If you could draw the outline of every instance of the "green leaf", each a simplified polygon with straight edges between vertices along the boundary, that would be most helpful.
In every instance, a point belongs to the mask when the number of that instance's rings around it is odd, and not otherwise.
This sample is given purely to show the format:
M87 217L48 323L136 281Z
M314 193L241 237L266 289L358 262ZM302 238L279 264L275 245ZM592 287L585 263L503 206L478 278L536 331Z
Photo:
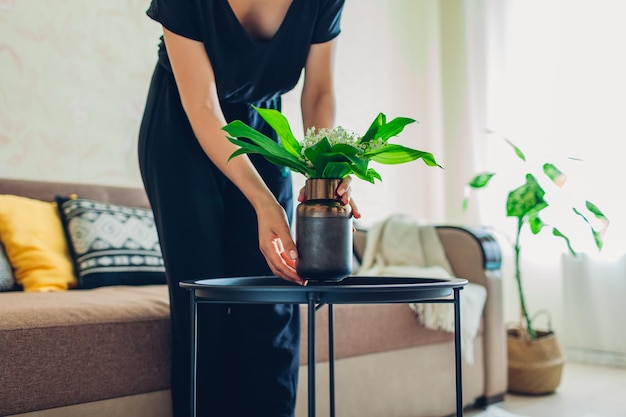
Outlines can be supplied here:
M235 144L241 146L239 142L241 140L236 138L244 138L249 139L249 141L260 148L257 153L264 155L270 155L287 159L297 162L305 168L304 164L294 155L287 151L278 143L244 123L238 120L235 120L222 128L232 137L228 139Z
M377 171L372 168L368 168L365 174L358 172L354 172L355 175L359 178L363 180L367 181L374 184L376 179L380 181L382 181L382 179L380 175Z
M372 160L379 163L391 165L394 164L400 164L413 161L421 158L427 166L436 166L441 167L435 160L433 154L409 148L401 145L393 144L388 144L384 147L368 151L363 154L364 157L368 157Z
M472 178L468 184L469 187L474 188L482 188L488 185L488 184L492 178L495 174L496 173L490 172L487 172L479 174Z
M603 246L603 242L604 234L609 224L609 220L600 210L596 205L587 200L585 203L586 208L593 214L595 218L601 222L602 226L598 231L592 226L590 222L580 211L575 208L573 208L574 213L581 217L590 227L594 242L599 251Z
M552 233L555 236L563 238L567 246L569 251L573 256L577 255L572 246L571 245L570 239L556 228L553 228Z
M314 145L305 149L304 154L308 160L312 163L316 171L319 173L323 172L323 168L328 158L323 155L331 152L331 147L330 143L327 138L324 138Z
M524 161L526 161L526 158L523 152L515 145L512 142L505 138L504 140L511 146L513 147L514 151L518 157L519 158Z
M282 142L283 147L289 152L295 156L299 156L301 151L301 146L300 144L293 134L288 121L282 113L277 110L260 108L252 106L267 123L275 130Z
M586 199L585 204L586 208L592 213L593 213L596 218L597 219L604 223L608 225L609 221L608 219L596 205L591 202L587 200Z
M241 147L230 155L229 160L237 156L244 154L259 154L272 163L281 166L285 166L294 171L302 174L308 177L311 173L310 170L298 159L288 153L282 152L282 155L274 154L269 150L254 143L251 143L240 139L228 137L228 140L234 144ZM273 145L280 147L279 145L272 141Z
M383 113L379 113L373 121L368 129L359 142L364 143L376 138L379 128L386 123L386 117Z
M367 159L356 156L347 155L347 158L350 162L352 169L353 170L355 174L361 173L363 175L367 175L368 166L369 164L369 160Z
M545 224L541 219L536 213L531 213L528 217L528 222L532 233L536 235L537 234L542 230L545 225Z
M414 119L401 117L397 117L391 121L380 126L377 131L374 139L378 139L379 138L385 141L394 136L396 136L401 133L406 125L417 122Z
M495 174L491 172L485 172L477 175L472 178L464 188L464 197L462 203L462 210L466 211L469 204L470 192L471 188L477 189L482 188L487 186Z
M338 143L334 145L333 145L331 149L332 154L333 153L353 156L359 154L363 153L361 149L353 145L348 144L344 143Z
M239 120L236 120L221 128L233 137L227 138L234 144L240 146L250 143L237 138L245 138L258 147L257 149L246 147L246 153L257 153L263 155L267 160L269 156L286 160L291 161L290 169L304 174L308 172L308 168L298 158L287 151L278 143Z
M260 132L259 132L243 122L239 120L234 121L221 128L226 132L233 137L239 138L243 137L251 140L255 143L262 147L266 145L271 146L275 145L281 147L275 141Z
M535 214L547 207L548 203L544 199L545 192L532 174L526 174L526 183L510 192L507 199L507 216L516 217L521 220L530 214Z
M543 170L546 175L551 179L553 183L560 187L564 184L567 178L565 174L561 171L553 164L549 163L545 163L543 166Z
M346 162L331 162L326 165L322 174L321 178L343 178L349 175L352 171L350 164Z

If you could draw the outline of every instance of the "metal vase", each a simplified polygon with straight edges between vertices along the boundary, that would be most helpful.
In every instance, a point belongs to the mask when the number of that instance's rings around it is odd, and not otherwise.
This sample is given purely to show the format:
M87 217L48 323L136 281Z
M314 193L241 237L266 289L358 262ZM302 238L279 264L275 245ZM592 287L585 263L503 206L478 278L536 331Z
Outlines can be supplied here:
M352 222L352 211L350 205L342 205L336 194L336 190L342 179L307 179L305 186L305 192L306 200L299 204L296 211L296 243L298 251L298 258L296 262L296 269L299 275L309 280L316 281L340 281L351 274L352 270L353 229Z

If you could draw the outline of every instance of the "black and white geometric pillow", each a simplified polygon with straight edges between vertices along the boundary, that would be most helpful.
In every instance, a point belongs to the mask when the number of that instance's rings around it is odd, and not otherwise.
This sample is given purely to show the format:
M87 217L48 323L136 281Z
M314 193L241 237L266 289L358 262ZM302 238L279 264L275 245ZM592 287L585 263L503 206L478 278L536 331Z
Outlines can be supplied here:
M13 273L12 267L6 255L3 245L0 242L0 291L8 291L14 289L15 285L15 281Z
M64 227L81 289L115 285L141 285L162 284L166 283L164 264L160 248L152 211L148 209L128 207L85 199L71 199L57 198Z

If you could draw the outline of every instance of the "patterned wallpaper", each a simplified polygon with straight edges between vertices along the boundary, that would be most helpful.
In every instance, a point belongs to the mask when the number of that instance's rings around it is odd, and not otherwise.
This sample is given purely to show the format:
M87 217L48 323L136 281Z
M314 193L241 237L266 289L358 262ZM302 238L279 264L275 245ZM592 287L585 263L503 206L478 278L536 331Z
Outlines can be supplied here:
M5 177L125 185L141 185L136 155L137 134L151 72L155 63L160 26L144 15L150 0L109 0L102 2L83 0L0 0L0 177Z

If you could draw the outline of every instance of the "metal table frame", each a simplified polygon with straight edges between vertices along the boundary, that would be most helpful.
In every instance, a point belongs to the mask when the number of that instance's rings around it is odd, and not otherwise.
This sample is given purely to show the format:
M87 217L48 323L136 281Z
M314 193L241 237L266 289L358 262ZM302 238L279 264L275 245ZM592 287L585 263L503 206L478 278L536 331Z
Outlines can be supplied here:
M197 365L198 349L197 326L198 319L197 306L202 303L251 304L308 304L308 417L315 417L315 371L315 312L324 305L328 305L330 417L335 417L334 352L334 304L424 303L448 303L454 306L454 331L456 386L456 417L463 417L460 323L460 290L469 282L460 278L442 279L403 277L350 277L338 283L324 282L311 282L306 286L301 286L284 281L277 277L239 277L235 278L220 278L180 282L180 286L190 290L192 330L191 408L195 417L197 416Z

